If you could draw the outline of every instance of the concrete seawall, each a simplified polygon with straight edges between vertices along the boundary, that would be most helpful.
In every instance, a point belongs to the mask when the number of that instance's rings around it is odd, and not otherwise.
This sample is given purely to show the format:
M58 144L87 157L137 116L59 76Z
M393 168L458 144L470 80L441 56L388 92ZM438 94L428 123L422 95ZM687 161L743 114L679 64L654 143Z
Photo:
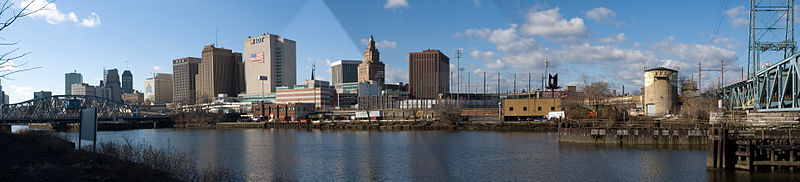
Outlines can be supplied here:
M705 145L708 141L708 128L613 128L591 127L585 128L559 128L559 142L581 143L600 144L629 145Z

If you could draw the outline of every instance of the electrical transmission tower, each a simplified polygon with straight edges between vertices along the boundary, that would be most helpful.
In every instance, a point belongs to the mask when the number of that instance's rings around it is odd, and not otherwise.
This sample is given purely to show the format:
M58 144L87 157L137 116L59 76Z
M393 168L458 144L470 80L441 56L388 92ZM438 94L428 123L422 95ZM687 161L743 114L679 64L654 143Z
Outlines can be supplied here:
M773 59L776 62L787 58L795 53L796 47L796 43L794 39L794 15L793 6L794 0L751 0L750 11L749 32L748 73L748 78L751 78L761 70L761 63L762 56L766 56ZM767 52L780 53L783 55L763 55Z

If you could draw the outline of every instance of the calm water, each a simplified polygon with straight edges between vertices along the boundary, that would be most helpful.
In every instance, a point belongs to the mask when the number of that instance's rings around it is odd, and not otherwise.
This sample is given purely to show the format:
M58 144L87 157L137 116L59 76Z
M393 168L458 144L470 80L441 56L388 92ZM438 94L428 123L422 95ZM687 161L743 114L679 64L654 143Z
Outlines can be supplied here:
M363 181L367 180L390 181L611 181L745 181L799 180L796 176L771 174L755 174L739 171L709 171L705 169L706 151L701 149L663 149L610 147L576 144L558 144L556 133L504 132L477 132L467 131L453 132L431 131L381 132L357 131L330 131L278 129L247 129L225 130L197 129L144 129L138 130L99 132L99 140L120 142L127 138L165 148L171 146L188 153L202 165L219 160L225 166L243 175L246 180L257 181L277 178L306 181ZM77 133L65 133L70 138L77 139Z

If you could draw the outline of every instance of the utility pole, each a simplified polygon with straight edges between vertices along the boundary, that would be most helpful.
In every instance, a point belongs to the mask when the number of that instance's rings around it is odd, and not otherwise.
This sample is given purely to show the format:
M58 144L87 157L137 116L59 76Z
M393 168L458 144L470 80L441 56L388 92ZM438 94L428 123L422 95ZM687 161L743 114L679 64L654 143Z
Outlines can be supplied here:
M721 77L721 81L717 83L719 83L718 88L721 86L724 86L724 60L721 60L721 65L720 69L703 69L701 63L698 63L698 93L702 93L702 86L701 82L702 78L702 73L703 71L707 71L720 72Z
M456 99L456 103L458 103L459 96L461 85L461 79L460 74L463 69L463 68L460 67L460 58L464 57L463 56L463 48L458 48L454 49L454 55L457 59L457 78L458 76L457 83L458 81Z

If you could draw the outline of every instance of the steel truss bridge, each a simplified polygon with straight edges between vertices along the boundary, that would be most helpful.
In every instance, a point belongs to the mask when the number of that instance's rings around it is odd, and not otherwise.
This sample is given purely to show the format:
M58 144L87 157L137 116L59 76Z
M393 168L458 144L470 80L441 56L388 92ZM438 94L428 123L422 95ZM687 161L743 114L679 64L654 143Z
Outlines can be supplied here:
M117 119L130 120L135 120L140 119L138 106L121 103L103 97L80 95L58 95L49 97L34 99L19 103L0 106L0 123L55 122L76 122L80 120L80 109L85 108L96 108L98 113L98 120L103 121L112 121Z
M796 43L794 39L794 0L751 0L750 9L748 66L747 64L747 80L732 84L719 89L714 90L704 93L708 95L714 95L725 101L729 108L736 109L752 109L758 111L800 111L800 101L798 97L800 93L800 86L797 81L800 77L800 64L798 59L800 55L796 51ZM780 55L777 59L782 60L772 64L762 64L762 56L771 52L773 56Z

